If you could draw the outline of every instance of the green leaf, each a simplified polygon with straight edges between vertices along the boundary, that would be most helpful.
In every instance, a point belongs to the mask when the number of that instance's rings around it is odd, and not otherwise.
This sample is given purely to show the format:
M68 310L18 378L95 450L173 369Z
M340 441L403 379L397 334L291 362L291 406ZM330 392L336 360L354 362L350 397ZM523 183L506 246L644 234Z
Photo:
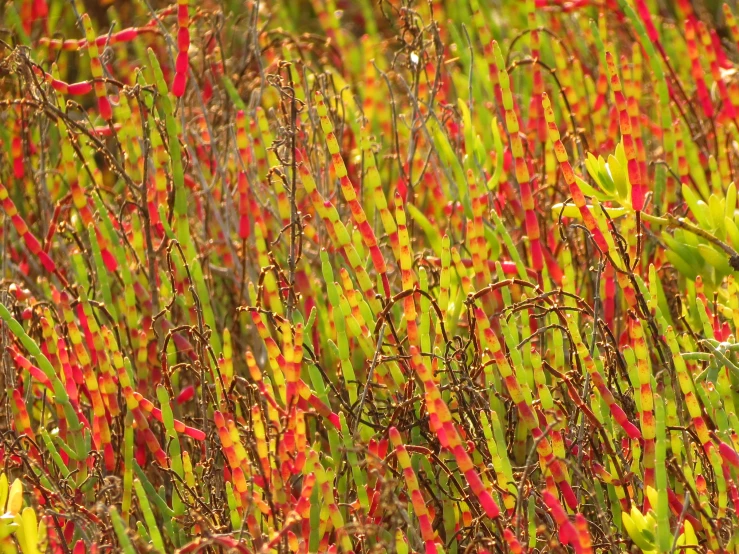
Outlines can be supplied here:
M609 199L608 195L591 187L588 183L579 176L575 175L575 180L577 184L585 196L594 197L601 201L605 201Z
M684 184L683 184L681 189L683 198L689 207L693 216L701 227L708 230L713 228L710 221L706 218L707 211L707 207L705 203L699 199L690 187Z
M595 182L610 196L615 196L615 185L607 170L605 161L602 157L596 158L592 153L588 153L585 163L587 171Z
M718 272L725 274L731 273L732 271L728 261L728 257L726 253L722 251L718 251L713 245L700 244L697 248L704 260Z
M695 280L699 273L699 270L687 262L678 254L672 251L668 251L665 253L669 262L685 277L693 281Z
M496 155L496 166L493 174L487 183L488 190L494 192L497 188L499 184L503 169L504 151L504 146L501 137L497 119L494 117L491 126L494 140Z
M419 225L424 232L437 258L441 256L441 248L442 244L441 240L441 236L438 229L438 225L432 224L424 214L415 206L410 202L405 205L406 209L415 222Z
M733 219L736 208L736 202L737 196L735 183L732 181L728 187L726 191L725 200L725 215Z
M606 169L608 172L615 185L618 197L622 203L627 204L629 203L630 193L630 186L626 169L625 159L623 164L619 161L618 154L619 150L617 147L617 156L609 155Z

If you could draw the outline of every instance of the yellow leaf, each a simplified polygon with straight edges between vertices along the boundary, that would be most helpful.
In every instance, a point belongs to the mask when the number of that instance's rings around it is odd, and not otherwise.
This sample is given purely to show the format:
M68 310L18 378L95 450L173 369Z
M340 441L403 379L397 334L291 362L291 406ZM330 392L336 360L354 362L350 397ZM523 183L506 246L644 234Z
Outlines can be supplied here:
M616 192L622 204L628 204L630 196L630 188L626 166L621 164L617 157L609 155L608 161L606 168L616 187Z
M650 505L654 508L658 505L658 494L656 490L652 487L647 485L646 489L646 493L649 500Z
M562 212L563 203L557 203L552 206L552 215L555 219L559 218L561 212L563 217L582 220L582 216L578 207L573 204L568 204L564 206L564 211ZM602 207L603 211L607 212L609 216L613 219L620 217L626 214L628 210L622 207Z
M647 541L641 532L641 529L631 516L624 511L622 514L622 520L623 526L627 533L638 547L645 551L653 549L654 545ZM641 518L643 521L643 517L637 509L636 512ZM634 513L635 508L632 508L632 515Z
M0 476L0 509L5 508L7 500L9 491L9 486L7 476L4 472Z
M23 505L23 488L22 483L19 479L15 479L10 488L7 505L7 512L14 515L19 513Z
M25 536L25 547L22 552L25 554L38 554L38 527L36 514L34 509L30 507L23 508L22 515L23 533Z

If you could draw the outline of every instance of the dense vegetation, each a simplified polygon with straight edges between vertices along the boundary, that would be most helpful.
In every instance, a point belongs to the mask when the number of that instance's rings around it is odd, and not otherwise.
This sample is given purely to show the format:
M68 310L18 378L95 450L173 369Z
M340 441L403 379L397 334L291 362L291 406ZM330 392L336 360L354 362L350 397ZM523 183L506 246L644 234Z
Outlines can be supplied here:
M656 0L274 0L176 1L3 0L0 10L0 367L0 553L207 552L271 553L730 552L739 548L739 215L734 173L739 169L739 27L732 7L685 0L667 6Z

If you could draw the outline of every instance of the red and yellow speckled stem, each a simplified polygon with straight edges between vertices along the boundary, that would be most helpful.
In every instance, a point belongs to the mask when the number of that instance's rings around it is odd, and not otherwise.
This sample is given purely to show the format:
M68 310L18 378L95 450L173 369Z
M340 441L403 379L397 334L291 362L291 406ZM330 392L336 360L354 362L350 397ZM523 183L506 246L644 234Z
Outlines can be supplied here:
M174 80L172 86L172 92L174 96L178 98L183 96L186 89L189 66L189 59L190 37L189 27L190 23L189 6L189 0L177 0L177 19L178 23L177 46L178 51L176 59Z
M570 194L595 242L603 253L608 253L609 246L600 230L594 217L586 203L585 198L575 179L575 174L569 162L567 152L563 144L560 139L560 134L554 119L554 113L548 96L545 92L542 96L542 104L547 125L549 132L549 137L553 144L555 155L560 165L563 177L569 189Z
M349 178L348 173L341 154L338 142L334 133L334 129L321 93L316 91L317 111L326 140L335 175L339 182L344 199L350 207L352 218L362 238L363 244L369 249L371 258L375 269L381 278L386 299L390 297L390 286L387 274L387 266L383 255L379 247L372 227L369 223L361 203L359 202L354 185Z
M643 209L646 191L647 187L643 186L638 163L631 117L629 115L627 106L628 102L622 88L621 83L613 56L610 51L606 51L606 61L611 83L611 87L619 117L619 123L627 166L628 175L631 188L631 205L634 210L639 211Z
M503 109L505 113L506 125L509 134L510 146L514 160L515 176L520 189L522 206L525 212L525 226L530 246L530 265L537 272L542 270L544 266L544 261L535 201L532 190L536 187L536 178L532 181L528 164L530 160L524 155L524 144L519 132L520 128L518 118L515 111L510 81L500 48L494 40L492 44L498 73L498 79L501 89Z
M101 117L108 122L112 120L113 114L106 90L106 86L103 80L104 74L94 31L89 15L86 13L82 15L82 20L85 30L87 42L87 51L90 62L91 71L94 81L94 89L98 102L98 109Z

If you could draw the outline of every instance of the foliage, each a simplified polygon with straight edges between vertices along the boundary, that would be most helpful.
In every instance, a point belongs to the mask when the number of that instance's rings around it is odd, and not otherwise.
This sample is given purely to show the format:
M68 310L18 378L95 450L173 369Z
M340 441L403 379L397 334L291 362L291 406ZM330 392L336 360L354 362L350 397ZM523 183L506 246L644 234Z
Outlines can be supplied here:
M731 8L680 0L668 10L657 0L535 0L515 1L313 0L196 2L3 0L0 51L0 361L4 409L0 417L0 551L4 553L182 552L427 552L731 552L739 548L739 418L739 215L734 175L739 146L739 26Z

